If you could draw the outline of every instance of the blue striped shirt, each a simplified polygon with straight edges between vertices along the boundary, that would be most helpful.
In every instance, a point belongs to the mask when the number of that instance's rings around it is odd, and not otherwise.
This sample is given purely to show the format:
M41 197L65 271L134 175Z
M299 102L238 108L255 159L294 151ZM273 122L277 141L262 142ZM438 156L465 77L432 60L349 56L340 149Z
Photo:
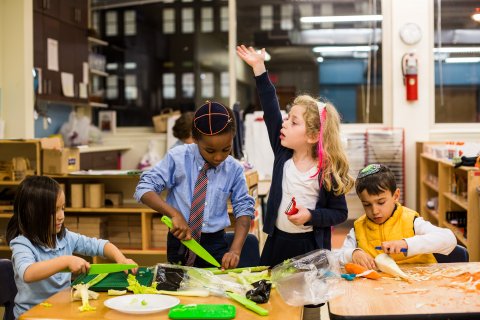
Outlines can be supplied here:
M152 169L142 174L140 181L137 186L134 197L140 202L141 197L147 192L151 191L159 193L168 188L167 203L181 212L187 221L189 220L191 203L195 184L200 170L206 162L201 155L196 144L186 144L169 150L165 157ZM248 193L243 167L239 162L229 155L220 165L207 171L208 182L202 228L202 232L211 233L221 230L229 226L230 222L227 210L227 201L230 196L235 218L246 215L254 219L254 199Z

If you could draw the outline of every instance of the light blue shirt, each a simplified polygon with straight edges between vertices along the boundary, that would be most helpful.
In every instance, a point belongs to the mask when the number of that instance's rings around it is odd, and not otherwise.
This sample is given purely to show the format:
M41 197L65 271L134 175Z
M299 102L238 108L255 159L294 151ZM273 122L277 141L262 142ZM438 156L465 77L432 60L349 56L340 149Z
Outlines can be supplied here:
M10 242L10 247L12 251L12 259L15 281L18 292L15 298L14 316L17 318L23 313L31 308L47 299L54 294L71 286L71 272L63 272L55 274L46 279L29 283L24 282L24 274L26 269L32 264L38 262L76 253L87 256L104 256L104 247L108 241L94 238L91 238L66 230L65 238L57 241L56 249L33 245L30 240L23 236L18 236Z
M186 144L169 150L165 157L150 170L142 174L140 181L136 188L134 197L139 201L146 192L153 191L158 194L165 189L169 189L166 202L181 212L188 223L194 188L199 172L205 162L198 149L197 144ZM203 233L211 233L219 231L229 226L230 221L227 209L227 201L230 196L235 218L246 215L254 219L254 199L248 193L243 166L229 155L220 165L207 171L208 181L202 229Z

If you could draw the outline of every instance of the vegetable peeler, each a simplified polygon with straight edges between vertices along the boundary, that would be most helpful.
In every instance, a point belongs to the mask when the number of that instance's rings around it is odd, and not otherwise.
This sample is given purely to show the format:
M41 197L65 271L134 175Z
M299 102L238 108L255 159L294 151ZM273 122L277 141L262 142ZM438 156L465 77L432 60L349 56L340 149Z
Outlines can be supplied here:
M409 251L408 250L407 248L401 248L401 249L400 251L405 254ZM375 249L378 250L382 250L382 247L380 246L376 246Z
M290 215L296 215L294 214L298 213L298 209L296 208L296 204L295 197L292 197L292 199L287 207L286 211L285 209L285 214Z

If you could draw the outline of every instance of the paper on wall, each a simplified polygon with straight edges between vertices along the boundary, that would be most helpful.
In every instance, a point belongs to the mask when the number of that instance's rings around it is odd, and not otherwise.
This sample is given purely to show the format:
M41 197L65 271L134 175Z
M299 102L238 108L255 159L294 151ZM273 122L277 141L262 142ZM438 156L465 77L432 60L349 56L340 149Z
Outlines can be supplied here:
M84 99L88 98L87 89L87 84L85 83L79 83L79 97L83 99Z
M72 73L70 73L62 72L61 75L62 93L63 91L64 96L69 97L74 97L74 77Z
M57 71L59 71L58 50L58 41L54 39L48 38L47 39L47 66L48 70Z
M89 64L87 62L83 62L83 80L82 82L86 84L90 83L89 82Z

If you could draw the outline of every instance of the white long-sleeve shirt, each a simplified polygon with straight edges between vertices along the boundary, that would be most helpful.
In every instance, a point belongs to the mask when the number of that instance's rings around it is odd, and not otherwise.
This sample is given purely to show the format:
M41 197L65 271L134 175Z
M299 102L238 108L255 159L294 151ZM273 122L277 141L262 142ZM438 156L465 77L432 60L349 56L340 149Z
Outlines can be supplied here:
M420 217L419 217L414 220L414 231L415 235L412 237L403 239L407 242L408 248L407 257L421 254L438 253L447 255L453 251L457 243L456 237L451 230L445 228L441 228L433 225L429 222ZM357 249L357 243L354 228L352 228L344 241L342 248L334 253L335 254L341 265L352 262L352 256L355 249Z

